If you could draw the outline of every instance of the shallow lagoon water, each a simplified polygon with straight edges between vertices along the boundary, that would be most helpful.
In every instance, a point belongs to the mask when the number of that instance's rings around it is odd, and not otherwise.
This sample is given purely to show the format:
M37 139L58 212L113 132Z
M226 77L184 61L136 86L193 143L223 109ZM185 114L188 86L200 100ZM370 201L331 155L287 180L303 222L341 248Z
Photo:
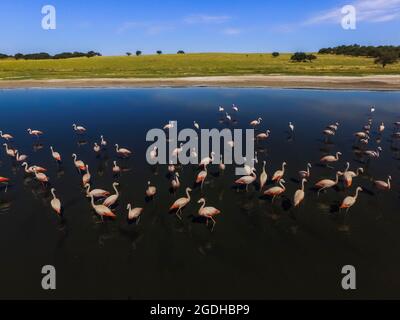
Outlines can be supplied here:
M179 89L160 88L156 89L94 89L0 90L1 130L14 135L13 146L29 155L28 162L48 168L51 186L55 187L64 207L64 215L61 220L51 209L49 188L45 189L2 151L0 158L0 175L12 179L7 193L0 192L0 298L178 298L255 298L400 298L400 204L398 184L400 152L390 138L393 122L400 119L400 92L371 92L261 89L183 88ZM170 193L166 166L151 167L146 163L145 152L149 144L145 140L148 129L161 127L169 120L177 120L180 128L192 128L194 119L204 128L224 128L228 124L219 122L218 105L226 107L237 122L229 127L248 128L248 122L262 116L261 130L271 129L271 138L259 144L257 175L261 172L262 161L266 159L268 175L281 167L282 160L288 163L286 176L287 192L273 203L260 195L256 185L237 192L232 183L236 179L233 166L228 166L223 175L218 175L218 166L211 166L202 195L199 187L193 188L193 200L183 212L183 222L168 212L168 208L177 197L183 196L185 186L192 186L198 170L196 166L185 166L180 172L182 185L176 195ZM90 166L94 186L112 191L111 182L119 180L121 196L116 211L117 219L100 223L81 187L81 179L74 167L71 156L74 152ZM333 154L338 150L344 154L335 167L343 171L348 160L353 170L360 166L365 167L365 174L354 179L352 188L344 190L343 185L317 196L311 185L322 178L334 178L335 170L318 166L318 159L327 153ZM368 121L370 105L376 105L372 136L368 149L376 150L377 127L382 120L387 126L379 144L384 149L380 158L365 163L353 153L354 134ZM213 232L197 217L198 199L202 196L222 211ZM290 205L295 191L299 186L297 172L304 169L308 161L314 164L304 203L295 209ZM48 264L55 265L57 273L57 290L44 292L41 287L41 267ZM117 160L126 170L116 179L112 173L112 163L116 156L113 143L132 149L134 154L129 160ZM357 291L344 291L341 287L341 270L344 265L355 265L357 272ZM353 195L358 184L365 189L346 217L337 207L346 195ZM128 202L145 208L139 224L126 222L126 206ZM331 144L325 144L321 133L325 126L340 121L340 127ZM393 177L391 192L378 192L372 185L372 179L386 180L388 173ZM98 158L93 151L93 142L98 141L102 133L110 143ZM148 179L159 189L154 201L146 201L144 193ZM89 130L85 136L77 138L72 129L72 123L82 124ZM63 163L58 166L50 156L50 144L63 155ZM46 134L37 141L26 133L27 127L43 130ZM288 137L287 126L290 120L295 124L295 137ZM230 110L232 102L239 106L240 112L236 114Z

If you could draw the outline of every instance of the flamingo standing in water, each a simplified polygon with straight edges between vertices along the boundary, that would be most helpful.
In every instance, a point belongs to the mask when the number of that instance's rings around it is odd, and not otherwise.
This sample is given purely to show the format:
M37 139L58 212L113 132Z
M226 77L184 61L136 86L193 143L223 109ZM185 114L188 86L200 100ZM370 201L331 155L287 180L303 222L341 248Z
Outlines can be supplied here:
M103 147L107 146L107 142L104 138L102 134L100 137L101 141L100 143L102 147Z
M294 207L300 206L299 205L303 200L305 196L304 188L304 184L308 181L304 178L303 177L301 184L301 189L299 189L295 192L294 197Z
M3 133L0 129L0 134L1 138L5 139L7 141L11 140L12 138L13 140L13 136L9 134L5 133L4 135Z
M147 183L148 185L145 193L148 198L153 198L155 195L157 191L156 187L151 185L151 183L149 180Z
M77 169L78 169L78 170L80 174L81 170L85 170L86 168L86 167L85 163L81 160L77 160L77 156L74 152L74 154L72 154L72 156L74 160L74 164Z
M20 155L18 150L15 150L16 154L16 156L15 157L17 162L24 162L28 157L27 155L23 154Z
M43 136L43 131L37 130L33 130L29 128L27 130L29 134L35 136L37 138L39 138L42 134Z
M195 121L193 122L194 124L194 126L198 131L200 128L199 124Z
M56 197L55 192L56 191L55 188L53 188L51 189L51 193L53 197L53 199L51 201L51 206L55 212L59 215L61 214L61 201Z
M339 160L339 156L343 155L342 154L341 152L337 152L335 156L331 155L329 155L325 156L320 159L320 162L326 164L327 167L334 168L330 166L327 164L329 163L337 162Z
M86 128L80 125L73 124L72 126L75 132L79 134L82 134L86 132Z
M364 172L364 169L362 168L361 167L356 170L356 172L352 171L349 171L350 164L348 161L346 164L346 168L342 175L344 179L345 185L346 187L350 187L352 185L352 181L354 177L358 177L360 174Z
M323 179L319 181L315 184L315 187L318 188L318 196L322 190L325 190L334 186L338 184L339 178L339 176L340 172L337 172L336 175L336 180L334 181L330 179Z
M384 122L381 122L381 123L378 128L378 132L381 133L385 130L385 127Z
M49 178L46 176L47 175L41 172L38 172L37 168L35 167L33 168L36 179L42 183L42 184L44 188L45 184L49 181Z
M121 170L120 166L117 165L117 161L113 161L113 167L112 169L113 173L117 175L118 174L122 171Z
M205 166L209 164L214 161L215 152L211 152L211 157L206 157L201 160L199 166Z
M115 190L115 194L111 195L104 200L103 205L109 207L110 207L116 203L119 197L119 193L117 188L115 187L119 186L119 184L118 182L114 182L112 185L114 190Z
M256 135L256 140L264 140L268 138L270 134L270 130L266 130L265 134L264 132L263 132Z
M102 189L96 189L90 190L91 186L88 182L84 187L86 188L86 195L88 196L92 196L96 198L104 198L109 196L110 194L111 193L107 191Z
M262 173L260 175L260 191L262 190L266 182L267 182L268 176L265 169L266 163L266 161L263 161L263 166Z
M61 162L61 156L59 152L54 151L52 146L50 146L50 151L51 149L52 156L57 162Z
M294 126L291 121L290 123L289 121L289 126L288 124L290 132L293 133L294 133Z
M48 170L42 167L38 166L36 166L36 165L28 167L28 163L27 162L23 162L21 166L25 167L25 172L30 174L34 173L35 168L37 172L41 172L43 173L47 171Z
M235 181L235 184L240 185L245 185L246 187L246 193L248 190L248 185L252 183L256 180L257 177L255 173L256 169L254 168L253 168L250 175L244 176L243 176ZM238 192L238 189L237 190Z
M279 186L275 186L270 188L264 192L264 195L272 196L272 204L274 201L275 197L280 196L284 191L285 193L286 188L284 185L285 181L284 179L280 179L278 182Z
M180 187L179 174L180 173L176 172L174 177L171 182L171 188L172 188L174 192Z
M285 171L285 167L287 164L288 163L284 162L282 164L282 169L280 170L278 170L273 174L272 181L278 181L283 178Z
M154 147L149 153L150 159L154 160L155 159L156 159L157 154L157 150L158 148L159 147L155 146Z
M111 209L104 205L96 205L94 202L94 198L93 194L90 194L86 196L91 198L91 204L93 208L96 212L101 218L101 219L104 223L104 218L102 217L108 217L115 218L116 216L111 210Z
M346 209L346 213L348 212L351 207L355 204L359 194L359 192L361 192L364 190L360 187L357 187L355 196L349 196L344 199L340 207L340 209Z
M117 144L115 144L116 151L120 156L125 157L129 157L132 153L131 151L125 148L119 148L119 145Z
M202 190L204 182L207 176L207 165L205 165L204 168L204 170L200 171L197 176L196 181L197 185L199 183L201 183L201 190Z
M0 176L0 182L1 184L5 184L6 185L5 192L7 192L9 182L9 178L3 177Z
M256 126L260 125L260 124L262 120L262 118L260 117L256 120L254 120L250 122L250 124L252 127L256 127Z
M96 143L98 142L94 142L94 146L93 149L95 153L99 153L101 149L101 147Z
M181 220L183 219L179 213L180 212L182 212L183 208L189 203L191 199L190 196L190 192L193 190L190 188L186 188L186 197L182 197L178 199L173 203L169 209L170 211L175 210L177 210L175 214Z
M206 202L204 198L200 198L198 201L198 203L203 203L198 211L198 214L203 217L206 218L206 223L208 226L208 220L211 219L213 223L213 225L211 230L212 232L216 223L215 219L213 217L219 214L220 214L221 211L218 209L214 207L210 206L205 207Z
M219 106L218 110L219 108L219 112L224 112L224 108L221 106Z
M298 172L301 179L302 178L309 178L310 176L310 168L312 168L312 166L309 162L307 165L307 167L306 171L300 171Z
M7 155L11 157L15 157L16 155L16 151L13 149L8 147L7 143L4 143L3 146L5 146L6 152Z
M379 180L374 181L374 185L379 189L382 190L390 190L391 188L391 182L392 178L389 174L387 181L387 182Z
M128 214L128 220L131 220L136 219L136 225L139 223L140 217L144 209L140 207L138 207L132 208L130 203L129 202L127 206Z
M82 185L84 186L90 182L91 176L90 172L89 171L89 167L90 166L86 165L86 172L82 177Z

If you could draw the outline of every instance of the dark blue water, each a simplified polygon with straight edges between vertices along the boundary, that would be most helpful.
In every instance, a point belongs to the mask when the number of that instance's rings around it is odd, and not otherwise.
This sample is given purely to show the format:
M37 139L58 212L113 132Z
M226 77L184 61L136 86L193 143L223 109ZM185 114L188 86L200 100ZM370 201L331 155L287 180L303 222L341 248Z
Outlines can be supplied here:
M400 92L317 91L299 90L185 88L181 89L122 89L0 90L0 129L15 136L11 145L29 156L28 163L47 167L51 185L44 188L2 149L0 157L0 175L11 179L7 193L0 189L0 298L7 298L265 298L400 298L400 253L399 144L392 140L393 122L400 120ZM264 119L259 129L271 129L271 138L257 145L258 155L257 174L261 172L262 161L267 160L267 171L270 176L285 160L288 164L285 176L287 191L271 205L271 200L261 196L256 184L236 193L233 182L236 178L231 164L221 176L216 165L212 165L202 193L197 185L192 194L193 200L183 212L183 221L168 212L169 206L179 197L183 196L185 187L192 186L198 171L197 166L189 165L179 169L182 185L175 195L168 192L170 182L165 165L152 167L146 163L145 152L149 144L145 140L148 129L162 127L170 120L177 120L179 128L192 127L194 119L203 128L248 128L248 122L259 117ZM119 181L121 195L115 211L117 218L100 223L81 186L81 178L73 165L71 153L75 153L90 166L93 186L112 191L112 181ZM363 175L354 179L352 187L346 190L342 184L317 197L313 184L323 178L334 179L335 170L318 165L318 158L337 151L344 153L334 168L343 171L348 160L353 170L361 166L366 170ZM370 116L369 107L376 106L368 149L384 148L380 158L366 161L355 154L353 133L361 130ZM306 198L298 209L291 205L294 193L299 187L297 172L304 169L308 161L313 164L311 180L306 186ZM221 210L213 233L197 215L199 197L205 197L208 204ZM41 267L48 264L57 267L57 288L54 292L41 289ZM344 291L341 287L341 270L344 265L355 265L357 272L357 291ZM347 195L353 195L357 186L365 188L346 217L337 207ZM50 208L50 186L55 187L64 207L63 218L58 217ZM128 202L145 208L139 224L128 223L126 206ZM340 121L340 127L330 143L324 143L322 132L325 126ZM393 178L391 191L379 192L373 186L373 179L385 180L389 173ZM129 160L118 159L113 147L114 143L131 149L134 154ZM93 142L99 142L100 133L104 135L110 145L97 158L93 151ZM224 105L236 121L230 124L219 121L218 105ZM146 201L144 192L149 179L159 189L155 200ZM89 131L79 138L72 130L72 123L83 124ZM119 178L112 175L112 162L116 159L125 170ZM63 156L63 164L57 165L51 157L50 144ZM44 136L38 140L26 134L27 127L45 131ZM381 136L375 131L382 120L387 128ZM287 134L289 120L295 124L295 136ZM237 114L229 109L233 102L241 109Z

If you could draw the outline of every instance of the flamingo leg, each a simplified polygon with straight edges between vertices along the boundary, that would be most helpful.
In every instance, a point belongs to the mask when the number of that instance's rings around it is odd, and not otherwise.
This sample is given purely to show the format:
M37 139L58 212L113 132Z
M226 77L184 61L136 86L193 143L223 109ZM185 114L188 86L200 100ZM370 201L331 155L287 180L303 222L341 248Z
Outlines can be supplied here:
M209 218L213 221L213 225L211 229L211 232L213 232L216 222L212 217Z
M140 215L136 220L136 225L138 225L140 219Z
M248 192L248 184L246 184L246 192Z
M276 196L275 194L272 199L271 203L273 203Z
M179 207L180 208L176 211L176 215L181 221L182 219L182 218L179 213L181 211L181 207Z

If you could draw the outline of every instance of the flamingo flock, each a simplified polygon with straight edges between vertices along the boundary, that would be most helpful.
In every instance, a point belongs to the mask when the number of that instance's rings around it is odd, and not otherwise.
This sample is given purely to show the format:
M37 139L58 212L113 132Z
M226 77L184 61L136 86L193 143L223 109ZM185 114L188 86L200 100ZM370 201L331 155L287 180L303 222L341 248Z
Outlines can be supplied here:
M342 151L337 151L332 154L326 154L315 160L313 165L311 160L297 173L300 180L290 179L287 169L292 165L294 159L284 159L281 166L269 176L267 169L268 161L264 159L258 164L258 153L254 155L254 166L245 165L243 169L245 174L231 182L238 193L242 188L247 192L259 192L260 199L270 198L272 204L287 193L287 181L298 181L298 188L292 197L291 203L294 209L298 208L307 198L310 191L315 192L318 197L330 189L341 186L346 190L353 186L353 180L357 180L365 174L365 167L371 161L379 159L383 151L379 144L386 129L384 122L379 122L374 132L372 112L362 129L354 133L353 152L363 165L352 169L349 160L345 164L344 169L339 170L339 164L343 157ZM50 151L49 155L58 165L64 160L70 158L80 177L82 190L91 207L100 218L100 222L104 222L106 218L116 219L119 215L116 211L120 200L120 184L116 181L112 183L113 193L99 188L92 188L94 175L89 171L89 165L75 153L68 157L62 156L55 146L49 146ZM202 196L197 201L200 206L196 214L203 219L206 225L211 221L213 231L216 224L216 216L220 215L222 211L213 206L206 205L207 201L204 195L208 192L204 186L207 180L215 177L214 173L210 168L218 158L218 169L221 175L225 170L227 165L223 161L223 156L217 157L213 150L210 155L200 160L193 182L193 187L185 186L185 195L176 199L169 207L169 211L174 212L179 221L183 219L183 211L193 199L193 188L199 187ZM36 165L28 165L29 157L13 147L14 136L0 130L0 137L5 141L3 144L6 156L23 167L26 175L31 175L45 188L50 188L51 197L50 204L53 211L59 216L65 214L63 209L62 198L58 198L56 193L57 189L52 186L46 168ZM174 164L172 160L166 167L169 174L170 188L175 196L184 184L180 179L180 172L184 166ZM124 171L117 162L132 157L134 153L126 147L121 147L115 142L115 157L120 159L113 160L112 172L116 178ZM256 144L267 144L271 136L271 130L258 128L264 123L261 117L255 119L247 124L258 132L254 139ZM350 193L340 201L339 210L344 209L347 213L357 202L361 193L367 188L357 185L354 193ZM340 132L340 125L337 121L326 126L322 131L324 144L329 144ZM126 217L128 221L134 220L138 225L141 216L146 211L146 207L133 207L132 202L126 204ZM381 191L390 191L392 187L392 177L388 174L387 178L370 179L372 187ZM102 134L99 140L93 142L93 152L98 158L102 151L109 145ZM144 194L149 201L156 201L155 197L159 189L148 180ZM233 114L228 114L222 106L218 106L218 111L223 114L224 120L228 122L234 121L232 115L239 115L239 106L232 105ZM391 139L400 141L400 122L395 122ZM72 124L73 131L78 135L85 135L88 131L83 125ZM324 170L333 169L326 172L326 176L317 178L313 172L314 166L321 166ZM27 133L39 140L45 133L40 130L28 128ZM6 193L11 183L10 178L0 176L0 184L5 186ZM375 131L378 146L368 149ZM155 160L158 150L156 146L150 153L150 158ZM172 152L172 156L178 156L182 149L182 144ZM294 135L295 125L289 121L289 134ZM165 125L163 129L169 129L174 126L172 122ZM193 121L194 128L200 130L199 122ZM191 151L191 156L197 157L197 153L194 147ZM233 141L229 141L227 145L234 146ZM312 187L306 191L306 185ZM260 172L259 178L256 166ZM253 184L256 188L250 189Z

